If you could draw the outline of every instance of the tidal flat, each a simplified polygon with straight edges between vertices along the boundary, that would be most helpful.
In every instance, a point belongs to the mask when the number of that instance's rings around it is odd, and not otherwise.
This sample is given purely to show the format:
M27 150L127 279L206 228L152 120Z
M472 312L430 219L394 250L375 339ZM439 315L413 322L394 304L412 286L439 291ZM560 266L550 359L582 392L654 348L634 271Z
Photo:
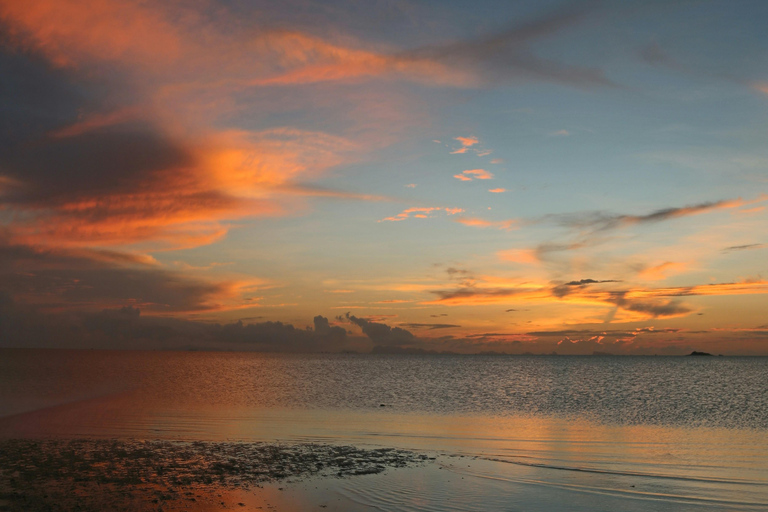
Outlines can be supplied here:
M528 511L645 512L765 511L768 507L768 383L768 358L517 357L300 355L220 353L0 350L0 510L110 510L217 511L226 510L442 512Z
M94 511L204 510L233 507L261 509L245 496L257 497L262 486L279 482L296 483L308 479L347 478L381 473L388 469L411 467L431 462L427 455L392 448L362 449L356 447L313 443L283 444L232 442L201 442L100 439L0 440L0 510L17 511ZM236 496L245 501L234 502Z

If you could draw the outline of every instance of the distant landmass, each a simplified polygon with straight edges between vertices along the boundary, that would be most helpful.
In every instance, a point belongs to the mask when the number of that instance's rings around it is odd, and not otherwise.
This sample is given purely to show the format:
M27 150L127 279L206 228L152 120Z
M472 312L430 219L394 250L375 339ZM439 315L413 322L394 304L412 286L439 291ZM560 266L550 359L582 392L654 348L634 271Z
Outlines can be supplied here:
M713 354L705 352L695 351L693 351L689 354L687 355L692 356L713 356Z

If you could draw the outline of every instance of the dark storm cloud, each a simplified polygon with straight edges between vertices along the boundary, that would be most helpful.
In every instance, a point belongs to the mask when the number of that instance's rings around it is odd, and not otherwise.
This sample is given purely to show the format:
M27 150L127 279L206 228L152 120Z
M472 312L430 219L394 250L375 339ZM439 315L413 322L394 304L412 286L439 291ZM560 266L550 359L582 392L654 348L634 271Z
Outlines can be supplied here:
M375 345L386 346L399 346L415 344L418 340L410 331L397 327L391 327L385 324L370 321L356 317L347 313L345 317L351 322L361 328L363 332L373 341Z
M192 164L192 159L185 149L170 140L146 123L128 122L117 125L90 130L80 134L66 137L46 137L20 144L0 153L0 166L6 175L21 183L21 188L9 197L12 201L48 203L113 192L129 193L147 184L156 172L166 169L180 168Z
M89 103L86 98L94 93L77 84L70 72L54 69L40 57L11 49L4 43L0 26L0 95L0 152L5 152L15 145L32 138L41 136L50 131L76 120L80 109Z

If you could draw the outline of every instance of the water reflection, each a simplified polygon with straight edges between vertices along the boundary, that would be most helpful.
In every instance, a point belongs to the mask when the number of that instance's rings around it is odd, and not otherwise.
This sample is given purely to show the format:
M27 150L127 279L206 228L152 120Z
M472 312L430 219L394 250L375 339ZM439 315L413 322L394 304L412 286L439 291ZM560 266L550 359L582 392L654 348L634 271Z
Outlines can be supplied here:
M276 493L288 507L337 499L337 506L375 506L388 510L551 510L567 502L570 510L697 510L701 508L748 510L768 504L768 471L766 359L604 358L451 358L320 356L270 356L243 354L40 351L8 351L0 361L0 437L80 436L156 439L326 442L362 446L389 446L445 454L432 467L334 483L318 495L309 487L288 497Z

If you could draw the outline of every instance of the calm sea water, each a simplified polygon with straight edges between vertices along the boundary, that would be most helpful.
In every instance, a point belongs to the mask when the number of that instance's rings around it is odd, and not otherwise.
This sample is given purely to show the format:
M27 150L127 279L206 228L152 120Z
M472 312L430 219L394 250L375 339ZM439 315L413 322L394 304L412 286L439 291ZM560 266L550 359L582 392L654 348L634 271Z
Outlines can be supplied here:
M210 353L4 350L0 352L0 436L90 436L158 438L314 441L393 446L470 457L473 463L446 466L458 483L448 485L445 477L428 470L350 483L343 491L348 499L384 510L549 510L566 503L569 510L764 510L768 505L768 358L642 357L400 356L346 355L270 355L243 353Z

